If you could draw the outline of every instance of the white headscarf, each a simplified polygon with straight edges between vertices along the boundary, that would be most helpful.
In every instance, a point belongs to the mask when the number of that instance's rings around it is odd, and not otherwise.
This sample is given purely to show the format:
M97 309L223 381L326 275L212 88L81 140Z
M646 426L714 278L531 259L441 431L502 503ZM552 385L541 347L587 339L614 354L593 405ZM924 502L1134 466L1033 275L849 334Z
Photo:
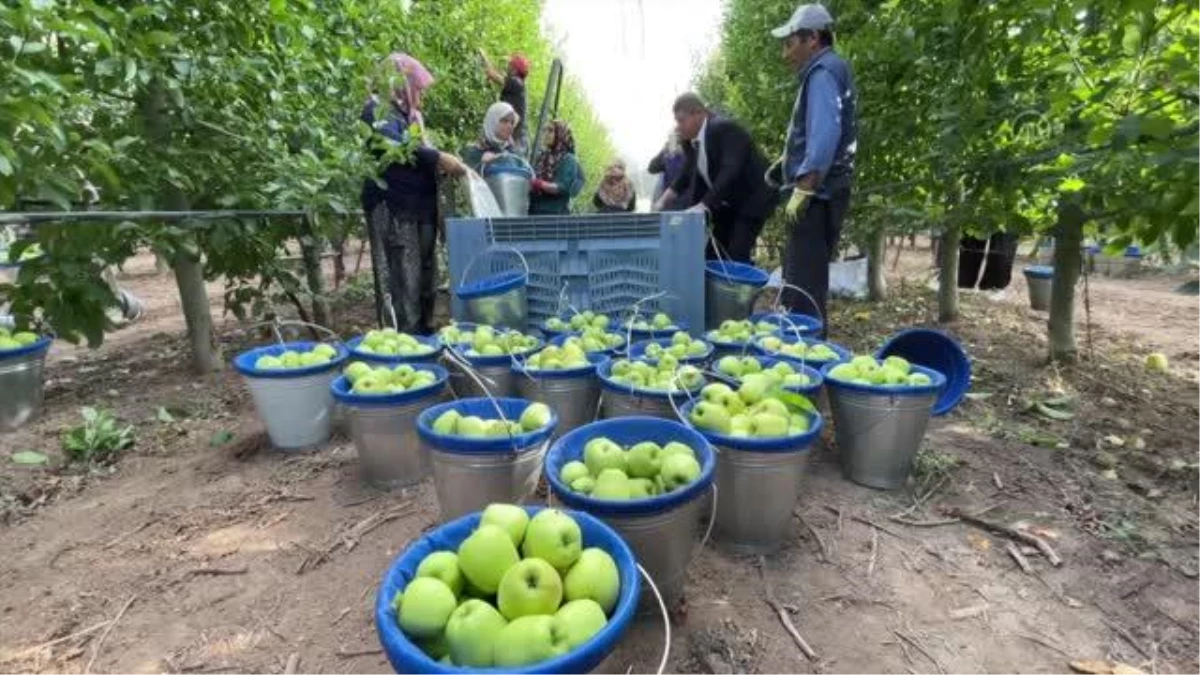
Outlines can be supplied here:
M514 144L511 137L506 141L501 141L496 135L496 130L502 120L511 115L514 119L514 127L519 121L519 117L512 106L505 102L496 102L489 107L485 115L483 130L485 140L490 144L498 148L506 148Z

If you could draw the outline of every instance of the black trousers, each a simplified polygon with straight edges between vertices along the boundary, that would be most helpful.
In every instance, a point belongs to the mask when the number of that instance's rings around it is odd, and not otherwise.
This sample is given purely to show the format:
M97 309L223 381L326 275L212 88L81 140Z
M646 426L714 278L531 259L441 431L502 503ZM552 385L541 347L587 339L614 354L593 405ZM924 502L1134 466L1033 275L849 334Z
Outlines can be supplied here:
M392 311L395 315L397 330L412 334L427 335L431 333L435 301L436 249L436 216L432 214L421 215L389 207L386 202L380 202L369 214L368 225L370 229L373 267L376 271L377 294L385 290L390 297ZM380 323L385 326L391 326L391 316L381 307Z
M960 245L960 257L957 284L959 288L974 288L978 278L980 290L999 290L1007 287L1010 283L1019 239L1016 234L1004 233L997 233L985 240L963 236ZM983 271L980 277L981 266Z
M843 222L850 203L850 190L846 189L833 193L829 199L811 198L804 212L787 224L788 237L783 268L784 279L788 284L803 289L803 294L790 289L784 289L783 302L791 311L821 318L828 328L827 301L829 282L829 264L836 253Z
M719 209L712 213L712 234L720 248L719 255L713 249L712 241L709 242L706 252L706 259L729 259L736 262L752 263L752 257L758 237L765 222L765 217L748 217L726 209Z

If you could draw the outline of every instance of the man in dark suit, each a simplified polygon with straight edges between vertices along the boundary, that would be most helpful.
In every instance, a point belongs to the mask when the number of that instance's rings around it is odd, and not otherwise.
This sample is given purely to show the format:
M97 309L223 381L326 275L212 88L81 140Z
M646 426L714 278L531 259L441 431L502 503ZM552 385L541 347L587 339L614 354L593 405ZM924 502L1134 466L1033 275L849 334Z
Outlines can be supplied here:
M707 212L713 227L713 237L721 248L720 256L748 264L765 221L777 204L777 192L768 187L764 178L767 163L747 131L735 121L712 114L696 93L685 93L675 100L673 109L678 131L687 159L686 169L660 199L659 205L668 204L678 195L691 193L694 204L687 210ZM710 259L715 257L711 243L707 254Z

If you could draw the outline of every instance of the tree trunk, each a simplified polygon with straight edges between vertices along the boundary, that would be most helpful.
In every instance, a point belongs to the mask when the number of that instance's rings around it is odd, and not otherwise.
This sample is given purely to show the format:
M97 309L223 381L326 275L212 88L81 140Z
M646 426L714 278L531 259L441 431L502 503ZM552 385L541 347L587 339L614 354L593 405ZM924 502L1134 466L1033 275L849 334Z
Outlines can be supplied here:
M887 238L881 228L869 235L868 248L868 296L871 301L883 301L886 297L886 283L884 275L886 252L886 244Z
M1049 357L1051 361L1074 361L1077 356L1075 333L1075 288L1079 278L1082 263L1081 252L1085 215L1079 205L1069 202L1059 204L1055 229L1054 270L1049 318Z
M312 301L312 316L313 322L327 328L331 327L331 320L323 274L321 256L324 242L317 230L312 216L304 216L301 221L300 235L299 239L307 283Z
M940 240L939 252L940 256L938 299L938 319L941 324L956 321L959 316L959 302L957 284L957 279L959 263L960 225L956 222L951 221L946 224L946 228Z

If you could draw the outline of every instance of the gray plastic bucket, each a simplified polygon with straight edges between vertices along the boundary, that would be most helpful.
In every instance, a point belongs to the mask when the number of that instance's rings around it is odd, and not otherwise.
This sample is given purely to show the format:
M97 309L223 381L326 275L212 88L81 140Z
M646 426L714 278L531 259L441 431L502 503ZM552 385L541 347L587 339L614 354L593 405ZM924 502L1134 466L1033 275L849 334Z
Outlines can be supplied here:
M257 410L266 427L273 446L282 450L296 450L314 448L326 442L330 435L334 403L329 387L337 375L336 369L326 372L294 378L245 378Z
M849 387L827 378L826 386L835 427L835 434L844 475L855 482L874 488L895 489L904 486L922 441L938 394L937 389L918 395L904 394L870 393Z
M35 418L40 414L44 399L44 364L49 345L49 339L43 339L27 347L13 350L11 355L0 358L0 432L9 432L14 431Z
M1041 266L1027 268L1023 271L1027 284L1030 303L1031 308L1036 311L1049 311L1051 303L1053 276L1053 268Z
M498 294L485 296L463 300L467 321L491 325L497 328L508 328L521 331L526 330L528 322L527 311L527 287L523 285Z
M528 371L514 365L513 371L517 393L521 398L545 403L553 409L559 418L557 433L561 435L595 420L600 397L600 384L593 365L590 369L576 369L581 372L565 375L558 371Z

